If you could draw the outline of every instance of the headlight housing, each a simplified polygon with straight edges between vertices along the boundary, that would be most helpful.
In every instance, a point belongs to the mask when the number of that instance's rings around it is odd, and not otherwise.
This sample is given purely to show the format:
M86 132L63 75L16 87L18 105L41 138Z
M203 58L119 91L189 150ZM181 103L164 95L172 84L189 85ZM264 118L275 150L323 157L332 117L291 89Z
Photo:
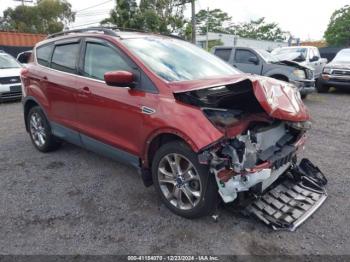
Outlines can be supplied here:
M304 79L306 78L306 74L304 70L299 69L295 69L293 72L294 76L295 76L300 79Z
M323 73L326 74L331 74L332 73L332 69L327 67L326 66L323 70Z

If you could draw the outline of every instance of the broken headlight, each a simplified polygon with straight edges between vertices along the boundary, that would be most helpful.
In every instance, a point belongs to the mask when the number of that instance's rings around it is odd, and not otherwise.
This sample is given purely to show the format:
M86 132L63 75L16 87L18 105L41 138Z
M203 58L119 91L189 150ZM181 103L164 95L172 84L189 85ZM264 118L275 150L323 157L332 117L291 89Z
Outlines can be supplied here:
M241 114L242 116L243 111L239 110L222 109L212 108L202 108L203 113L204 113L209 120L216 126L221 127L227 127L232 125L239 121Z
M295 76L299 79L304 79L306 78L306 74L304 70L297 69L293 71L294 76Z
M292 128L298 130L307 130L311 129L312 123L311 121L305 121L303 122L287 122L287 125Z

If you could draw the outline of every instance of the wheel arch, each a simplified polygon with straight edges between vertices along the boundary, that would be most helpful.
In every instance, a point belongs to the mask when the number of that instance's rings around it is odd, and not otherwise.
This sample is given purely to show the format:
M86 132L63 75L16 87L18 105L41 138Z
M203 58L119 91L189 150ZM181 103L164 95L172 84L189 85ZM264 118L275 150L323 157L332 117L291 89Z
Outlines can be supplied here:
M173 130L162 130L164 131L159 131L154 134L147 140L146 145L143 156L143 167L147 168L151 168L152 161L154 156L156 152L160 147L166 143L173 141L181 141L187 145L195 152L199 150L196 145L192 142L193 141L180 132Z
M23 109L24 117L25 127L27 132L29 131L28 127L27 118L29 112L33 107L38 106L41 108L45 115L47 117L46 113L44 109L41 105L35 98L31 97L26 97L23 101Z
M284 82L289 82L289 78L285 75L280 73L276 73L269 76L269 77L279 80L286 81Z

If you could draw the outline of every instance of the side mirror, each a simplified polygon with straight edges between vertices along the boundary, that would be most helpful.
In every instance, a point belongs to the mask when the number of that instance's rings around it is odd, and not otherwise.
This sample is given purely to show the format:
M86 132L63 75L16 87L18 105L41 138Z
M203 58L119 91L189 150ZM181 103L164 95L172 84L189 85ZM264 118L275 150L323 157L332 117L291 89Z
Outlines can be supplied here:
M131 72L125 71L112 71L110 72L106 72L104 75L104 79L107 85L114 86L128 87L132 87L133 86L134 78L133 74Z
M315 62L319 60L319 57L315 56L311 58L310 61L311 62Z
M248 60L249 62L254 64L257 65L259 64L259 59L256 57L250 57Z
M294 59L293 60L293 61L298 62L304 62L306 59L304 55L302 54L299 55L299 56Z

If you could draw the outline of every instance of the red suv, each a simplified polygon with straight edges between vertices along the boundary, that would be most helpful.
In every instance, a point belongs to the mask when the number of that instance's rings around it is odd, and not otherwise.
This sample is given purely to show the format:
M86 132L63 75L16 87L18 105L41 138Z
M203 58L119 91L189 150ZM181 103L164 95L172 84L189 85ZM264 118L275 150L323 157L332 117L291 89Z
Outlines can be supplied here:
M27 130L35 147L44 153L56 149L63 140L130 164L138 169L146 185L154 184L157 192L167 207L179 215L191 218L210 214L215 209L219 195L225 203L238 201L240 195L264 195L278 179L286 175L296 161L296 151L303 147L306 131L310 125L308 112L295 88L288 83L254 75L243 74L211 54L185 41L160 35L121 31L103 28L91 28L83 30L69 31L49 36L46 40L36 45L27 68L22 70L24 115Z

